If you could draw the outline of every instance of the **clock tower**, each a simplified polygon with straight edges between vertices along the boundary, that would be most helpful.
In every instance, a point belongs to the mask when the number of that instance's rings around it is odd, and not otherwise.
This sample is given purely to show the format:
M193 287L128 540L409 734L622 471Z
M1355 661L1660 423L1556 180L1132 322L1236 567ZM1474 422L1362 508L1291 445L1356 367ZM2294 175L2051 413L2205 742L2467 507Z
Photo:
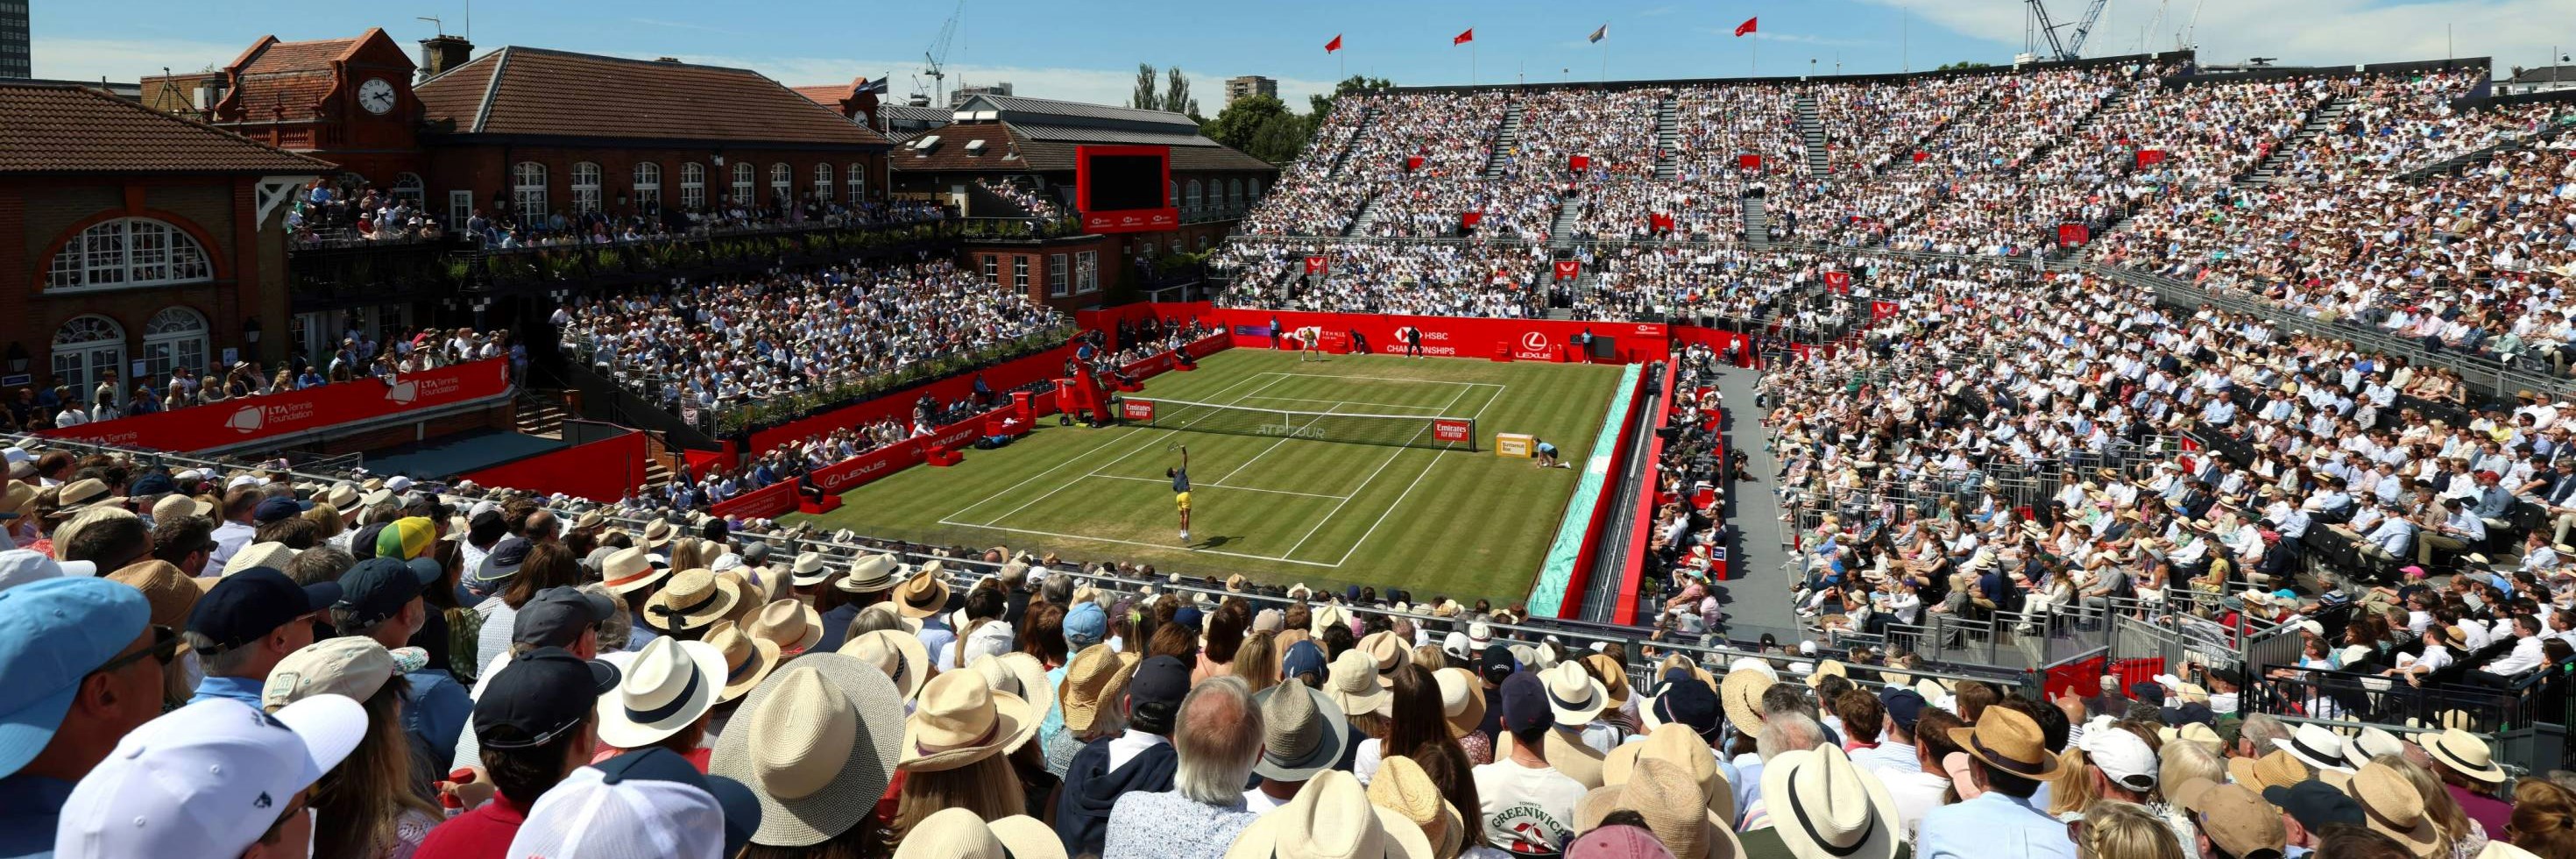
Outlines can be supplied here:
M421 158L417 136L422 107L412 91L416 63L381 29L371 29L354 38L292 42L264 36L221 72L222 96L211 107L211 123L259 141L333 162L382 189L420 189Z

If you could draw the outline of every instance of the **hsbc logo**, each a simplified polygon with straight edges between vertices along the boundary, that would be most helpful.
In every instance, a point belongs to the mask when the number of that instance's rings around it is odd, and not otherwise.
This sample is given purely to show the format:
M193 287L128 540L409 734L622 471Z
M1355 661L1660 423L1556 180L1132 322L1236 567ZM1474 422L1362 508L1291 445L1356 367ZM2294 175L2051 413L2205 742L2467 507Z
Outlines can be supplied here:
M257 433L265 426L265 413L261 407L255 405L241 408L228 418L225 425L238 433L246 435Z
M1542 351L1549 347L1549 340L1543 332L1533 331L1524 334L1521 339L1521 348L1526 351Z

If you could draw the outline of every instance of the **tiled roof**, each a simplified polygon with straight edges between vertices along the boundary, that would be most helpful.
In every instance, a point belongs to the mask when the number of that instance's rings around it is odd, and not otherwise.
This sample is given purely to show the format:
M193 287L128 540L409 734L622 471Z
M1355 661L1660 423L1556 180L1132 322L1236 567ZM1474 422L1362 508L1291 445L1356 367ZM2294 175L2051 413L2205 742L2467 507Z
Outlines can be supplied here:
M1007 123L971 123L945 126L925 133L939 135L939 143L925 156L917 158L910 148L899 148L888 156L889 168L901 172L1050 172L1075 170L1075 148L1082 143L1135 143L1123 138L1077 141L1036 139L1027 128ZM1171 145L1171 168L1176 171L1273 171L1276 167L1240 152L1202 139L1202 145ZM987 142L982 154L968 154L966 144L977 139ZM1004 158L1015 150L1019 158Z
M328 162L274 148L202 124L152 111L142 105L81 87L0 83L0 173L223 173L316 174L337 169Z
M852 87L848 85L808 85L790 87L792 91L820 105L837 108L843 100L850 96Z
M246 75L279 72L325 70L333 60L350 50L360 39L354 38L295 42L275 42L258 52L251 62L240 71Z
M743 69L609 57L521 47L504 47L415 86L429 122L459 133L817 145L882 146L885 138L763 75Z
M1184 115L1177 113L1029 97L980 94L972 98L990 103L995 109L1020 116L1004 116L1009 121L1033 121L1034 116L1050 115L1097 120L1111 120L1136 123L1187 126L1195 130L1196 124Z
M917 106L897 104L888 104L881 107L881 113L889 118L906 119L930 122L948 122L953 118L953 112L949 110L924 106Z
M1160 132L1125 129L1047 125L1028 123L1011 123L1012 127L1025 136L1035 140L1093 144L1162 145L1177 146L1218 146L1215 141L1194 132Z

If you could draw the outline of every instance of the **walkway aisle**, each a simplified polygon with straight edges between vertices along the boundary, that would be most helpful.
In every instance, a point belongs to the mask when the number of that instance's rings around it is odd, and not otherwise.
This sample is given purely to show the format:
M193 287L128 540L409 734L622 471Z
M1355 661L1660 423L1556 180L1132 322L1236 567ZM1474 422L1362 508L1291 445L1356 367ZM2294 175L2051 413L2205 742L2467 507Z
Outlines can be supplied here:
M1724 442L1728 450L1742 450L1748 458L1746 469L1755 480L1735 482L1728 487L1726 517L1739 535L1730 553L1725 632L1730 640L1752 641L1767 633L1782 641L1795 641L1802 637L1791 599L1792 585L1782 573L1790 554L1781 547L1784 529L1775 492L1779 461L1764 445L1766 434L1760 423L1763 412L1754 402L1758 372L1750 369L1721 368L1716 385L1727 403Z

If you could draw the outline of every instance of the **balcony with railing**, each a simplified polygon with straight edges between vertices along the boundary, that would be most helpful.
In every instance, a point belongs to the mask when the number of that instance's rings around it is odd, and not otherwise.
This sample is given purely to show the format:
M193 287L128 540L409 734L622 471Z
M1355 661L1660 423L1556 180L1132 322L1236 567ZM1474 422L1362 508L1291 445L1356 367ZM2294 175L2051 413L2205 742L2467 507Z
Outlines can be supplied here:
M842 224L814 221L693 230L689 232L582 242L570 241L494 246L460 237L396 241L352 240L299 236L291 242L289 256L293 301L299 311L441 297L459 292L495 293L668 280L792 266L832 264L858 258L894 255L953 244L970 229L960 219L936 218L898 222Z

